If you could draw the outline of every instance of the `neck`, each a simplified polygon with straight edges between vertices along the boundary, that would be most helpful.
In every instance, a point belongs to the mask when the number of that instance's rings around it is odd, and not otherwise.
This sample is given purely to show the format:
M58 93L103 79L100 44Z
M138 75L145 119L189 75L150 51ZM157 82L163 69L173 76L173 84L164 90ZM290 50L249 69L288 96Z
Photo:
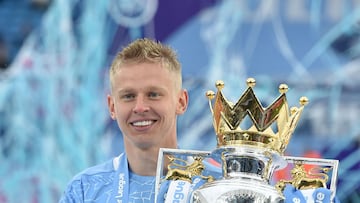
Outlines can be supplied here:
M135 149L137 150L132 150L129 154L127 149L127 156L129 164L131 171L139 175L146 176L155 176L156 173L157 163L158 150L154 149L147 150L143 150Z
M130 147L130 149L127 148L126 151L130 169L133 173L144 176L156 176L157 164L159 150L159 147L146 149L141 149L134 147ZM175 145L173 146L167 146L167 148L176 148L177 146Z

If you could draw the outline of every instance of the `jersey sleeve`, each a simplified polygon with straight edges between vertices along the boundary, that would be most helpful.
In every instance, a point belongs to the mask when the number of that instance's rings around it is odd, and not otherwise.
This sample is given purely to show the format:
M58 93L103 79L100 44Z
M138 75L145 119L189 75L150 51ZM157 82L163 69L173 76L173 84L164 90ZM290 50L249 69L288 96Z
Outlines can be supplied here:
M59 203L83 203L84 201L83 193L84 195L84 193L81 186L81 182L79 180L75 180L70 183L62 195L59 201Z

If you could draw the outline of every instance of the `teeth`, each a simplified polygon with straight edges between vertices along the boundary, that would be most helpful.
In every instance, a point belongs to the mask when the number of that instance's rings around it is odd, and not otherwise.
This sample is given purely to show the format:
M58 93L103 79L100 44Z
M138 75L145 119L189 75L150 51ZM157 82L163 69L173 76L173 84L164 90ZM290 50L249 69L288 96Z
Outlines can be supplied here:
M135 126L147 126L151 124L153 122L150 120L145 120L147 121L143 121L135 122L132 124Z

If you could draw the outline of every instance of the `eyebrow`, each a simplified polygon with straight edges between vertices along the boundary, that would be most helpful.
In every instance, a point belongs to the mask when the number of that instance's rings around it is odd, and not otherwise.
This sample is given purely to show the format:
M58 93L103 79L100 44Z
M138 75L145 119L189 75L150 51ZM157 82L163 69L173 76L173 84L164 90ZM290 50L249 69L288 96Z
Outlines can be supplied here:
M145 91L158 91L167 92L166 89L166 88L155 86L150 86L146 88ZM134 88L130 87L125 87L127 88L123 88L117 91L117 94L128 93L136 92L136 90Z

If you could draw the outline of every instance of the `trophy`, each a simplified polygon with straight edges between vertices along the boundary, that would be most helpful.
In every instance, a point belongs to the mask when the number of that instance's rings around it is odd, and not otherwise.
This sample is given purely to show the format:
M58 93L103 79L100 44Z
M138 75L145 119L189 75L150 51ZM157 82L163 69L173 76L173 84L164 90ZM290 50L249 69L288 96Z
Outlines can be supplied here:
M317 188L331 188L331 202L334 198L336 189L336 181L338 161L334 160L308 158L284 156L284 152L297 125L304 107L308 102L307 97L301 97L299 102L301 106L289 108L286 97L288 87L285 83L279 86L280 96L265 109L255 95L253 88L256 83L255 79L249 77L246 82L248 87L235 104L228 101L223 94L224 82L216 81L217 93L209 90L206 94L213 117L213 124L216 136L217 146L212 152L205 151L170 149L160 149L156 182L156 195L158 199L162 184L168 183L168 189L159 196L173 200L164 202L182 202L205 203L209 202L222 203L236 202L256 203L285 202L284 192L286 185L291 185L298 190L313 191ZM292 179L284 179L274 182L273 176L276 171L289 165L293 165L291 172ZM310 173L303 168L307 163L317 167ZM218 170L214 169L214 165L218 165ZM330 172L332 174L330 182L329 177Z

